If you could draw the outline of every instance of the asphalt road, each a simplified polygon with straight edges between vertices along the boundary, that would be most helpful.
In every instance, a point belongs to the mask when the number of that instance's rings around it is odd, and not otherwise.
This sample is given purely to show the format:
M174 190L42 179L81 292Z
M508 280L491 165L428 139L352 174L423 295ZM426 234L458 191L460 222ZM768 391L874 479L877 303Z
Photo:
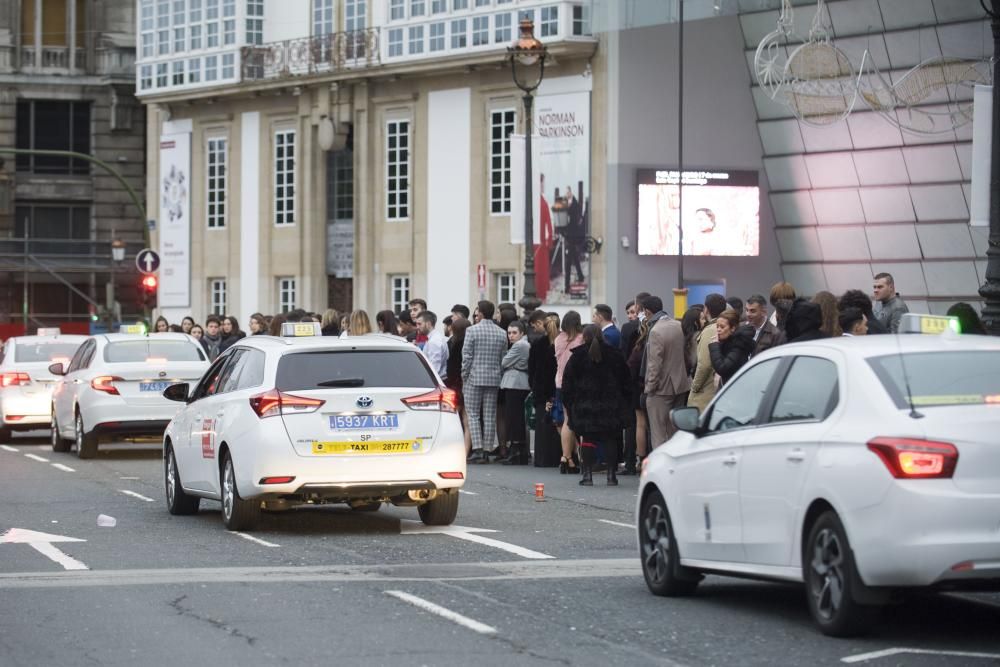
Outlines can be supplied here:
M338 505L270 514L249 536L223 530L218 503L204 502L197 517L170 517L164 506L159 446L153 443L103 445L96 460L51 452L43 433L0 445L0 536L0 612L0 665L315 665L550 665L1000 665L1000 597L919 595L889 609L865 639L829 640L812 627L801 588L709 576L691 599L661 599L648 594L639 569L633 522L637 478L622 477L619 488L606 488L600 475L591 489L554 470L494 465L471 467L455 527L426 529L413 508L384 507L375 514L356 513ZM12 542L12 528L79 540L46 544ZM534 483L545 483L545 503L534 499ZM115 519L115 527L98 526L101 514Z

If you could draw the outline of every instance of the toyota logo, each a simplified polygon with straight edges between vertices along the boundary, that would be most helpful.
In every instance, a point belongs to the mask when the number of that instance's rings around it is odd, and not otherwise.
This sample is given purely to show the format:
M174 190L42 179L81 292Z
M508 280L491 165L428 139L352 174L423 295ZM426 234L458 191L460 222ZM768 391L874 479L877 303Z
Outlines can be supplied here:
M371 407L373 403L373 400L370 396L364 395L361 396L356 399L356 404L359 408L366 409Z

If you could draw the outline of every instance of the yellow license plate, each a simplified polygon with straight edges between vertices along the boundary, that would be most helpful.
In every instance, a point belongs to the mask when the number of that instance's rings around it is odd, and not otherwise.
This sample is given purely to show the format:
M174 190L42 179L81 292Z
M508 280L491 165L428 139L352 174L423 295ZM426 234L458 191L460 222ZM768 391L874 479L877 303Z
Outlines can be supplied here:
M312 453L318 455L336 454L365 455L408 454L423 452L423 443L419 440L389 440L385 441L347 442L328 442L312 441Z

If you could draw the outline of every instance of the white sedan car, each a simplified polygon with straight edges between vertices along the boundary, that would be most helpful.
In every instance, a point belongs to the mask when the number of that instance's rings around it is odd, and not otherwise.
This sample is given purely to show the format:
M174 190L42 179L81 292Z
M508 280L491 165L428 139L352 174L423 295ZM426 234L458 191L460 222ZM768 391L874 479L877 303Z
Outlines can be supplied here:
M116 437L161 436L178 406L163 396L163 392L169 385L199 379L208 366L207 356L199 343L187 334L169 333L148 335L119 333L92 336L82 344L68 365L56 362L49 367L51 372L62 377L52 394L52 447L54 451L68 451L74 442L79 458L91 458L96 455L101 438Z
M804 582L812 615L824 633L841 637L863 630L878 606L904 588L1000 590L1000 339L947 333L940 335L888 335L831 339L785 345L757 356L727 383L702 416L695 407L675 410L671 415L680 432L644 460L637 511L640 554L647 586L655 595L691 595L704 573Z
M313 324L285 325L301 337L248 336L225 352L192 389L180 384L167 390L164 395L186 403L166 429L163 448L167 508L171 514L195 514L202 498L222 501L223 524L232 531L253 528L262 509L279 510L302 504L343 503L358 511L377 511L383 502L416 507L426 524L445 525L454 522L466 469L464 444L455 393L444 386L417 348L396 338L378 335L345 338L313 337Z
M50 427L51 419L51 394L58 378L49 372L49 366L54 363L68 363L87 336L78 335L46 334L43 328L43 335L13 337L6 341L0 354L0 442L9 442L13 430L27 430Z

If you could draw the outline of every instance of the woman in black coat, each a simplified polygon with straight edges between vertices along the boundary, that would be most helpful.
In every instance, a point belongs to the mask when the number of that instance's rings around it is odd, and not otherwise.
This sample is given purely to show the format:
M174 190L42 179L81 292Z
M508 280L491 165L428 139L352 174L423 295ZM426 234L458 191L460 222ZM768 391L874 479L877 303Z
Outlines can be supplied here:
M222 328L222 339L219 346L219 355L241 339L245 338L246 334L241 330L237 319L231 316L227 316L223 319Z
M755 347L754 335L755 331L753 327L749 325L739 326L739 317L734 309L726 309L717 319L716 326L718 341L714 341L709 344L709 352L714 370L721 377L720 386L726 382L747 362Z
M582 439L581 450L582 485L592 485L592 470L597 446L603 446L607 465L607 482L610 487L619 484L616 475L618 454L617 445L618 436L626 426L625 416L631 411L631 377L621 352L605 343L598 325L587 325L583 332L583 344L573 351L563 375L562 396L570 417L570 428Z
M529 385L535 408L535 437L534 466L539 467L558 467L562 453L559 435L548 413L548 407L552 402L555 395L555 378L557 365L552 341L558 333L558 323L541 310L536 310L529 318L529 337L530 347L528 365Z

